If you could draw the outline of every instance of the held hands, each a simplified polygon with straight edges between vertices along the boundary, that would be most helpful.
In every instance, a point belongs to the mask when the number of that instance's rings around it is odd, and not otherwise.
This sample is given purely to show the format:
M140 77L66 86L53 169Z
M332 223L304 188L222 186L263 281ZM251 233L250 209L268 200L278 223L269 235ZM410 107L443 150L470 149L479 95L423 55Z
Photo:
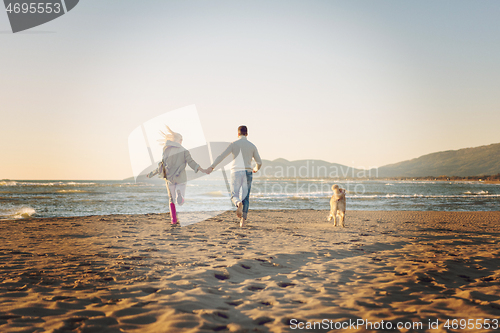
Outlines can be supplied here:
M198 170L208 175L209 174L213 171L213 168L210 168L210 167L206 169L204 169L200 167L199 168Z

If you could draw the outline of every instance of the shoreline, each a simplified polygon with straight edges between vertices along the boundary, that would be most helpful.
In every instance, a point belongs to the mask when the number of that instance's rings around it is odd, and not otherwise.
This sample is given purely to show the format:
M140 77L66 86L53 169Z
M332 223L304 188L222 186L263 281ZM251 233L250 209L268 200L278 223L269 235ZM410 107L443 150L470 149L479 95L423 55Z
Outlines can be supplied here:
M126 213L120 214L85 215L81 216L64 216L42 217L30 216L19 218L0 218L0 223L9 222L37 221L41 222L44 220L62 220L75 219L98 218L106 220L106 218L133 217L141 218L146 217L160 217L169 223L170 219L170 215L169 211L164 213L127 214ZM349 210L348 208L347 212L366 213L371 213L390 212L395 213L400 212L409 213L407 212L422 213L465 213L500 212L500 209L496 210ZM264 213L265 212L282 212L307 211L324 212L328 215L329 210L321 210L310 208L284 208L276 209L272 208L270 209L259 209L249 210L251 211ZM196 223L202 222L212 217L213 213L220 214L222 211L207 211L191 212L178 212L178 214L195 217ZM226 211L226 213L235 212L235 209ZM206 219L199 216L207 215Z
M43 331L72 329L84 332L251 332L293 332L291 321L316 322L326 319L336 322L361 319L373 322L440 320L441 329L421 331L446 332L442 326L447 318L494 318L500 308L500 225L500 212L347 211L346 228L334 227L326 219L328 210L250 210L248 228L240 228L232 210L186 227L171 227L168 214L120 215L9 220L1 222L0 271L4 278L0 284L0 331L7 332L29 329ZM352 332L368 331L361 327Z

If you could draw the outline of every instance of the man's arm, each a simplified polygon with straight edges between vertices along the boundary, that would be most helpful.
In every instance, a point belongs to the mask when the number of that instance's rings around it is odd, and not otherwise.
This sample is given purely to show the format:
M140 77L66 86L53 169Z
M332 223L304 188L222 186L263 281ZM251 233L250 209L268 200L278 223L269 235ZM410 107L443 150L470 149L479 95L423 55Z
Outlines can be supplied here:
M213 163L208 169L208 170L212 169L212 170L225 158L232 152L232 149L233 143L231 143L216 159Z
M254 174L255 173L260 169L262 165L262 161L258 152L257 148L256 147L253 156L254 159L256 163L256 165L253 170Z

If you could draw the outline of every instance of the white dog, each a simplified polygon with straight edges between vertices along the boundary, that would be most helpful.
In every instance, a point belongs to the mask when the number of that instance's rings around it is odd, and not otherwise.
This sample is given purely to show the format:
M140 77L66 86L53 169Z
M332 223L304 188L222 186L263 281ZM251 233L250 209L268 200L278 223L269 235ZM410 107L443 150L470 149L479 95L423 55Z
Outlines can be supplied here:
M330 200L330 208L331 206L330 214L327 221L331 221L333 217L335 227L337 224L337 215L339 215L339 226L345 227L344 223L346 207L346 202L345 191L344 189L340 189L338 185L332 185L333 194Z

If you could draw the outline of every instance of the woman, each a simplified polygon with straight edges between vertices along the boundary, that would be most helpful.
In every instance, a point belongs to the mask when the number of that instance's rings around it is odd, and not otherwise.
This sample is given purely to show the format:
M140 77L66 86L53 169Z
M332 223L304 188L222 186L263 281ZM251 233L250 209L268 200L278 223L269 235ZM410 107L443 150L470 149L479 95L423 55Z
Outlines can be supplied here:
M159 141L164 145L163 150L162 162L159 163L158 169L150 173L147 177L151 177L155 174L159 173L161 177L165 178L174 202L181 206L184 202L187 178L185 169L187 164L196 172L200 171L206 173L206 170L200 167L200 165L195 162L188 151L182 145L182 135L174 132L166 125L167 133L161 132L161 134L165 137Z

